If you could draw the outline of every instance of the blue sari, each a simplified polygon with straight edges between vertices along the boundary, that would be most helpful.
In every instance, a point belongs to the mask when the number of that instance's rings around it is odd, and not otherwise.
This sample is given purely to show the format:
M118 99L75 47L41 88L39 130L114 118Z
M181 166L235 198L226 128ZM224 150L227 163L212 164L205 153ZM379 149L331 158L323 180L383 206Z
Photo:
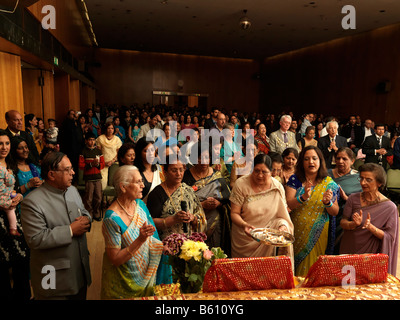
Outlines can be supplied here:
M167 264L163 263L165 257L162 253L162 244L156 231L153 236L147 239L138 252L134 254L134 257L124 264L118 267L113 266L108 259L107 254L104 254L103 263L102 294L102 299L118 299L154 295L154 285L164 283L172 283L172 276ZM106 248L125 248L136 239L140 231L140 226L145 222L155 226L150 214L146 206L142 200L137 199L135 215L129 227L124 223L118 214L111 210L107 210L103 222L103 233L106 243ZM171 278L171 282L167 281Z
M21 186L27 183L31 179L35 177L37 177L41 178L41 168L31 163L29 165L30 171L26 171L26 172L19 170L18 169L17 177L18 181L18 185ZM32 190L27 190L23 195L24 197L29 194Z

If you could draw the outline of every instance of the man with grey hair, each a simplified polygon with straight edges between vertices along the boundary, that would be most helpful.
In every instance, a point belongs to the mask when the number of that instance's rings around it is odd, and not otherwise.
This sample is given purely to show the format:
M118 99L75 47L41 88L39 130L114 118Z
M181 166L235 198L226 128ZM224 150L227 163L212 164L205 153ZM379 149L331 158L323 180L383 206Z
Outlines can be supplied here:
M77 189L71 185L74 173L71 162L65 154L58 152L51 152L45 156L41 164L44 183L25 197L21 205L21 218L25 239L31 251L30 261L31 271L31 283L36 300L86 300L87 287L91 284L91 277L89 261L89 254L87 246L86 233L90 230L91 220L90 214L85 208Z
M299 151L296 141L296 136L294 132L289 131L292 121L291 115L283 115L280 119L280 128L276 131L271 133L269 138L270 150L271 152L275 152L281 154L282 154L285 149L289 148L293 148Z
M342 147L347 147L347 139L343 137L338 135L338 128L339 126L337 121L333 120L327 123L326 128L328 135L321 137L318 141L318 147L323 153L327 168L335 168L335 154L338 149Z

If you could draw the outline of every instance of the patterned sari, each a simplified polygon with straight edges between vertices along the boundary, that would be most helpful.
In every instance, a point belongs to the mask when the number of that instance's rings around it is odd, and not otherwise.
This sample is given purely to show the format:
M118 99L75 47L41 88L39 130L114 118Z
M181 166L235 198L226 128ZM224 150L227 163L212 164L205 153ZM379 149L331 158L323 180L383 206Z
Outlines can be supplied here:
M135 252L130 260L123 264L117 267L111 264L106 253L104 254L103 263L103 271L101 295L102 299L121 299L153 295L153 287L156 283L157 272L161 259L163 248L162 242L159 240L157 232L151 237L149 237L143 245ZM105 248L111 248L122 249L127 247L139 236L140 228L144 222L155 225L143 201L137 199L135 214L129 227L124 223L117 213L111 210L107 210L103 222L102 230L105 241Z
M339 188L332 178L328 176L313 188L311 194L310 199L302 204L298 207L290 212L291 218L294 225L294 235L295 239L294 246L295 272L296 276L304 277L313 263L317 260L318 256L326 254L328 250L333 249L334 241L334 231L329 227L335 225L334 217L330 217L326 210L322 201L324 192L330 188L333 192L333 197L332 201L334 202L338 196ZM304 187L295 174L288 181L287 186L296 189L296 196L304 194Z
M170 197L164 202L162 212L160 218L166 218L173 215L177 212L174 210L181 210L181 201L185 201L188 207L188 211L194 215L198 222L197 229L195 230L190 230L193 232L204 232L207 224L205 215L202 207L198 198L191 187L182 182L182 189L180 188L176 189ZM170 235L174 233L183 233L183 223L179 223L169 227L161 232L161 239L163 239Z
M228 256L230 255L231 240L230 239L231 230L229 196L230 198L230 190L225 180L222 176L220 171L215 171L209 176L196 181L189 170L186 170L183 180L185 183L197 189L195 192L201 203L209 197L212 197L221 202L221 206L212 210L205 210L205 212L207 223L206 233L207 237L207 244L211 247L221 247Z

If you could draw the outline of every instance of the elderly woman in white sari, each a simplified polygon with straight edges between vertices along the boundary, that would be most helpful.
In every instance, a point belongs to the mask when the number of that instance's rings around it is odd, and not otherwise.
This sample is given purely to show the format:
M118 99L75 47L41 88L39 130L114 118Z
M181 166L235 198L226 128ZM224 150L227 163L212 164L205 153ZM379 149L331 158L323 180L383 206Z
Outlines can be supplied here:
M252 239L250 231L255 228L261 228L268 227L293 234L294 230L287 208L285 194L282 184L271 176L271 170L272 162L269 156L265 154L258 154L254 160L254 169L252 173L238 179L235 184L230 197L231 205L232 233L232 257L265 257L274 255L274 247L264 245ZM277 255L288 255L293 260L293 248L291 246L279 248Z

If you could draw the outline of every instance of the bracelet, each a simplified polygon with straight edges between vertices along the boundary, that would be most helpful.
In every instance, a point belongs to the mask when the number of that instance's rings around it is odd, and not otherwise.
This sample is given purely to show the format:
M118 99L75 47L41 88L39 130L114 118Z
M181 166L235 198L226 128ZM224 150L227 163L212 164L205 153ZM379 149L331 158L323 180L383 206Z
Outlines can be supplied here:
M329 204L327 204L323 203L326 208L332 207L333 203L334 202L330 201Z
M304 202L304 201L300 195L299 194L296 198L297 201L301 204L305 203Z
M24 185L26 189L26 191L30 191L31 189L30 187L29 189L28 183L28 182Z
M164 217L163 222L165 229L167 229L168 228L166 224L166 217L165 219Z
M129 253L131 257L133 257L133 253L129 250L129 246L127 246L126 249L128 253Z

